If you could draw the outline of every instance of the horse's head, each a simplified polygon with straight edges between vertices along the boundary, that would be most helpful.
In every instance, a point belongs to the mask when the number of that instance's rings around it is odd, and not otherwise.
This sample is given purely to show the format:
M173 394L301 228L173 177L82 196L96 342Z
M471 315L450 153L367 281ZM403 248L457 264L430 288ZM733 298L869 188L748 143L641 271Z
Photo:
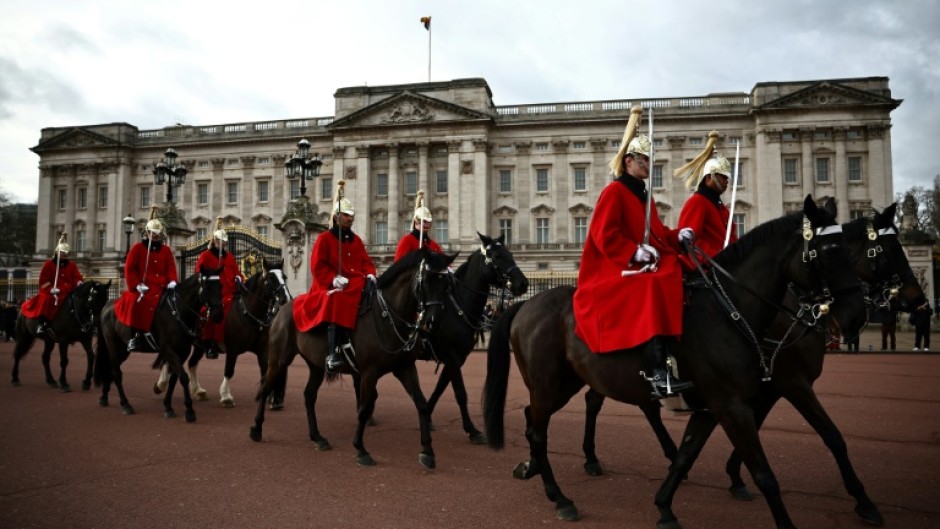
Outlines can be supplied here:
M809 194L804 201L803 224L800 232L802 251L797 253L788 266L788 278L799 288L808 293L803 300L813 304L816 310L824 314L830 310L843 333L853 335L860 331L866 320L866 314L861 285L854 270L845 236L840 225L836 223L837 207L834 199L830 198L823 207L818 207Z
M460 252L450 255L434 252L423 248L416 253L420 253L421 260L413 281L413 290L419 305L420 324L426 327L431 327L440 316L445 301L451 294L454 283L450 275L450 266Z
M266 295L276 299L277 305L283 305L293 298L289 291L283 271L283 261L269 261L265 258L263 268L264 272L263 279Z
M876 304L881 305L889 304L904 311L910 311L926 302L926 297L912 270L898 238L898 230L894 223L897 204L894 203L882 212L876 212L873 218L864 220L864 231L859 242L863 245L864 256L856 261L858 276L872 286L871 294Z
M222 294L222 288L220 279L220 275L223 270L223 266L216 269L202 269L198 272L199 292L199 297L200 303L206 306L208 310L208 318L215 323L221 322L223 317Z
M484 265L486 269L486 281L493 286L504 287L516 296L524 294L528 287L528 280L517 265L511 252L504 244L504 235L494 239L477 232L481 242L480 252L484 259Z
M93 323L97 327L100 322L100 315L109 298L110 287L112 283L111 279L105 284L95 281L91 281L87 294L87 302L92 318Z

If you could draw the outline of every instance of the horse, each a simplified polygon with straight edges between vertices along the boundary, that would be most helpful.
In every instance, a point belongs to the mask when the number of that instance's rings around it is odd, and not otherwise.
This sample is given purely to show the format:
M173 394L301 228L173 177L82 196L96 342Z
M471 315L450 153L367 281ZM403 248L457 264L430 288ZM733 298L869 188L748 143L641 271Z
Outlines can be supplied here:
M710 287L691 290L683 318L683 336L673 351L684 378L694 381L695 388L685 393L686 400L697 401L700 409L692 414L673 464L654 501L660 512L659 529L680 529L671 507L674 494L719 420L729 439L742 456L769 505L778 528L793 528L757 433L753 405L767 367L758 349L761 332L775 318L789 281L813 294L815 315L829 309L842 328L855 333L864 323L863 299L857 277L845 272L851 268L840 226L835 224L836 206L832 199L821 209L807 195L803 210L758 226L716 257L714 262L728 271L732 278L714 279ZM504 445L504 413L511 347L530 394L530 404L525 408L526 430L531 459L515 468L514 476L523 480L541 474L547 497L556 504L556 515L563 520L576 520L580 516L573 502L563 494L553 475L547 452L549 418L586 384L602 395L635 405L650 401L649 384L638 374L644 368L642 347L605 354L592 354L574 332L573 287L556 287L510 307L497 322L490 337L484 395L484 417L490 446L499 449ZM836 303L831 298L832 292L839 295ZM716 318L715 314L727 314L729 318Z
M357 460L360 465L371 466L377 464L363 444L363 436L366 425L373 413L377 396L376 386L380 377L389 372L394 374L414 402L418 412L422 450L419 456L419 463L430 470L436 465L431 444L430 419L426 401L421 391L415 362L420 353L419 329L427 325L433 326L450 288L449 267L458 254L450 256L422 249L410 253L391 265L378 279L374 286L367 285L360 308L356 328L349 336L355 350L354 363L346 366L344 372L358 371L354 379L357 392L358 411L358 425L353 444L357 451ZM309 375L304 394L310 439L320 451L332 449L329 441L319 433L315 409L318 390L324 379L326 352L326 331L322 325L308 332L299 332L294 323L292 299L280 310L271 326L266 376L256 396L258 406L254 424L250 429L250 439L261 442L266 399L277 386L295 356L300 353L309 368Z
M219 392L221 406L228 408L235 407L235 402L230 390L230 381L234 375L237 358L242 352L251 351L256 354L260 373L263 378L266 366L269 327L280 308L292 298L282 270L283 263L264 260L262 271L256 273L243 284L237 285L233 306L225 317L225 362L223 378ZM207 391L198 382L197 367L206 352L198 341L187 363L190 380L190 390L196 400L206 400ZM154 388L154 393L159 394L166 389L169 378L169 368L164 364ZM272 395L271 406L273 410L283 408L283 387Z
M486 438L475 426L471 420L467 406L467 394L460 368L476 345L477 336L485 327L484 310L489 294L490 287L504 288L516 296L524 295L528 287L528 280L515 263L512 254L504 244L504 236L494 239L478 233L482 245L453 273L454 285L439 319L429 337L433 357L444 366L436 385L428 400L428 413L432 416L436 405L448 385L452 383L454 393L461 415L463 428L474 444L486 444Z
M781 397L787 399L817 432L836 460L846 490L856 501L855 513L872 525L883 525L883 519L877 507L868 496L849 459L844 438L819 401L813 389L813 383L822 373L827 335L814 328L805 328L798 336L787 339L792 322L781 313L769 331L764 344L768 357L779 351L770 382L761 386L760 399L755 409L758 429ZM881 212L876 212L872 218L860 218L842 225L855 271L860 279L873 287L875 299L870 305L897 303L906 310L924 303L926 298L910 266L897 236L898 230L894 223L896 203ZM599 393L589 390L584 444L586 461L585 467L590 475L601 475L602 471L593 448L596 419L604 399ZM725 467L731 481L730 491L736 499L749 501L754 498L741 477L741 458L733 451ZM659 406L656 402L647 417L660 439L665 452L674 458L676 447L667 433L665 439L658 434L665 431L659 413Z
M86 373L81 385L83 392L90 389L92 380L94 356L92 346L92 338L98 325L101 311L107 302L111 281L106 284L91 280L83 282L65 297L62 308L50 324L50 331L42 338L44 347L41 357L47 384L50 388L58 388L63 392L72 391L65 375L68 362L68 346L78 341L85 350L87 361ZM12 384L19 387L19 362L28 352L36 339L35 332L39 320L26 318L20 312L16 321L16 339L14 349L14 364L12 372ZM53 377L50 366L51 352L57 343L59 347L60 363L60 375L58 381Z
M176 417L176 413L172 407L172 395L178 378L183 388L186 422L194 422L196 418L189 387L189 378L182 365L190 353L192 342L198 338L198 321L201 307L208 306L208 316L218 323L222 317L221 288L219 277L221 268L214 270L203 270L190 276L174 288L165 290L154 314L151 331L158 345L156 366L163 362L170 366L172 374L164 401L164 416L168 418ZM131 336L131 330L117 319L114 309L115 301L110 301L103 310L99 329L94 374L95 385L102 388L98 406L107 407L110 388L112 381L118 390L123 415L130 415L135 413L124 391L121 365L129 355L126 345Z

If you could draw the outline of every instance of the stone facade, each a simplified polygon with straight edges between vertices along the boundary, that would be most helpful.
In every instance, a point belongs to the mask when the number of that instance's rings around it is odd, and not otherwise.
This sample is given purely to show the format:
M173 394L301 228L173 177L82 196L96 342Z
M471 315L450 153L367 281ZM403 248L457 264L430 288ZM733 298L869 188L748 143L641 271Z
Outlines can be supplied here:
M588 220L599 192L611 180L607 163L617 149L632 105L639 104L655 113L654 194L666 224L673 226L689 193L671 173L701 150L711 129L720 131L719 153L732 159L740 143L740 181L735 204L736 219L743 230L799 207L805 194L837 196L842 220L893 201L890 114L902 101L892 98L887 77L813 81L757 83L750 93L725 93L684 98L593 101L496 106L484 78L389 86L340 88L335 94L335 116L209 126L178 125L146 131L125 123L46 128L33 151L41 156L37 256L48 255L58 232L68 231L75 259L90 276L114 276L126 245L121 219L129 214L144 224L152 203L163 203L164 188L153 185L152 170L166 148L174 147L189 171L186 182L175 192L178 207L193 235L181 231L171 243L179 247L211 231L215 217L259 231L292 249L301 240L306 248L328 219L332 192L339 177L346 181L346 195L357 208L356 229L381 269L389 263L398 239L409 226L416 190L424 189L435 220L433 237L447 249L468 255L479 241L476 232L492 235L506 234L523 272L542 270L565 272L576 270ZM284 163L304 137L324 162L319 178L307 182L303 211L308 220L279 231L301 183L285 179ZM293 292L305 291L307 279L301 273ZM297 226L306 226L305 238Z

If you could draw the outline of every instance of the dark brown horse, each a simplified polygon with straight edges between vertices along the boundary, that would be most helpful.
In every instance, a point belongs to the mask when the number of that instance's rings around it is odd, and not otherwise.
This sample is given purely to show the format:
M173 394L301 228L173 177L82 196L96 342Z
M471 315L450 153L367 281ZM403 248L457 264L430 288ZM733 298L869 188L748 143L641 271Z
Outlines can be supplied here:
M764 342L765 356L776 359L770 382L762 384L759 403L755 407L758 428L762 424L775 404L782 397L789 401L818 433L835 458L847 491L856 501L855 511L868 523L881 526L884 520L877 507L868 496L849 458L844 438L819 401L812 386L822 372L826 349L827 334L811 327L792 330L792 321L781 313ZM925 303L925 297L897 237L898 231L893 222L896 211L896 203L883 211L870 218L859 218L842 226L858 278L870 285L874 305L894 303L907 310ZM594 429L604 396L590 389L585 397L588 404L584 446L586 460L585 467L590 475L601 475L602 471L594 449ZM740 500L754 499L741 477L741 459L734 451L725 466L732 483L729 491ZM676 448L660 418L658 402L644 407L651 425L661 441L665 454L675 456ZM791 293L787 306L794 308L798 306L798 301Z
M376 463L364 447L363 436L366 425L374 410L377 393L376 386L380 377L390 372L398 379L414 402L418 411L422 446L418 461L426 468L435 468L434 452L431 445L430 414L420 386L415 362L421 352L419 329L426 326L433 327L451 287L448 268L455 257L422 250L410 253L395 263L378 278L377 288L367 288L363 295L356 327L350 337L355 351L354 366L346 365L348 373L354 368L359 372L356 381L358 409L358 427L354 440L359 464L368 466ZM254 425L250 428L250 438L261 441L266 398L279 385L294 357L300 353L309 368L309 376L304 393L308 422L309 436L318 450L328 450L332 446L319 432L315 410L317 394L325 376L326 330L320 326L308 332L299 332L294 321L292 300L279 311L272 324L268 349L268 366L264 381L256 397L258 407Z
M90 389L92 381L94 357L92 346L92 339L99 324L100 312L107 302L111 280L106 284L95 281L86 281L74 289L65 299L62 307L50 324L50 331L43 338L43 351L41 357L47 385L52 388L59 388L63 392L71 391L66 375L66 369L68 365L68 346L78 341L85 350L87 361L86 373L82 381L82 391ZM19 362L28 352L34 343L38 320L25 318L20 312L16 322L16 340L14 348L14 364L12 372L12 385L19 386ZM53 377L50 365L51 353L55 345L59 345L60 373L58 381Z
M186 422L194 422L196 417L189 388L189 378L183 367L183 363L189 355L194 341L198 339L198 323L200 311L203 306L208 307L209 317L216 321L222 321L221 287L219 277L220 270L205 270L193 274L173 289L165 290L153 318L151 333L159 346L155 366L162 362L170 366L171 376L168 390L164 399L165 416L169 418L177 416L172 407L172 395L178 379L183 387ZM110 301L102 312L98 336L94 375L95 385L103 388L98 404L103 407L108 406L108 396L112 382L116 387L119 395L122 412L126 415L134 414L123 387L123 377L121 365L129 355L126 345L131 336L131 330L117 319L114 310L115 301Z
M710 411L693 412L674 463L654 500L661 514L659 529L676 529L680 527L671 507L674 493L717 424L721 424L732 443L741 454L770 507L778 528L793 528L778 486L758 437L753 406L767 367L758 350L761 333L777 314L789 281L814 294L818 304L832 292L840 294L832 314L846 332L857 332L864 323L863 297L857 280L852 273L843 233L836 225L834 200L821 209L807 196L803 211L760 225L715 259L734 279L724 278L707 289L692 290L684 314L683 337L674 352L683 376L695 382L695 389L685 395ZM591 353L574 332L571 287L559 287L536 295L526 303L513 305L497 323L490 340L486 386L484 394L484 413L490 445L499 449L505 441L503 420L511 347L530 393L530 405L525 408L526 435L530 448L530 460L516 467L515 476L527 479L541 474L548 498L556 504L556 516L570 521L579 517L576 506L562 492L554 478L547 452L549 418L586 384L607 397L637 405L649 402L649 385L638 373L644 369L641 348L600 355Z

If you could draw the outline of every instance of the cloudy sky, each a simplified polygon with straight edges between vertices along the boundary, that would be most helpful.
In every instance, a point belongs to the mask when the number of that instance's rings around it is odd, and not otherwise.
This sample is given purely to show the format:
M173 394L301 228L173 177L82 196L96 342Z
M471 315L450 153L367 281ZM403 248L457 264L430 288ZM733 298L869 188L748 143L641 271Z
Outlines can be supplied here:
M263 2L80 0L4 0L0 22L0 190L23 202L34 202L38 195L38 157L27 149L38 144L41 128L120 122L151 130L178 122L201 125L333 115L333 94L338 87L419 82L427 80L428 36L418 18L432 15L432 80L485 77L498 105L589 100L697 96L713 92L749 92L757 82L889 76L893 96L905 101L892 115L895 192L930 183L940 170L940 5L936 0L877 1L873 0L702 1L564 0L398 0L390 2L358 0L267 0Z

